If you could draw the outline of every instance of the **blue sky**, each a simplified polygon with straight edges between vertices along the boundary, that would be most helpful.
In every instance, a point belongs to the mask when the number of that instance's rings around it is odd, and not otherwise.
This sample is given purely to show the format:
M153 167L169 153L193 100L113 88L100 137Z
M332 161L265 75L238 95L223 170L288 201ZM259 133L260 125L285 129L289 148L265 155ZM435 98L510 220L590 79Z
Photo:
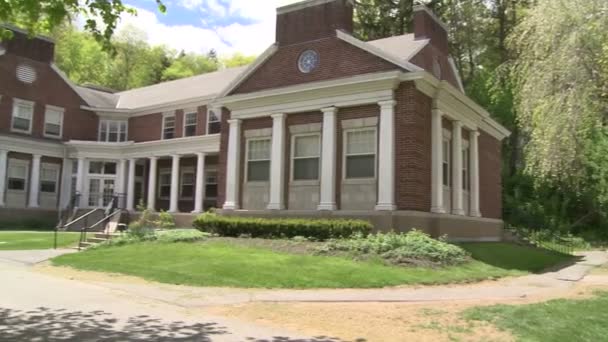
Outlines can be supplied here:
M221 55L227 55L236 52L241 52L247 54L258 54L262 52L274 41L275 19L276 7L296 2L298 0L167 0L163 1L167 8L167 14L158 13L155 0L124 0L126 4L138 10L138 16L123 15L119 29L127 25L134 26L146 32L148 41L153 44L164 44L176 50L184 50L202 53L214 48Z

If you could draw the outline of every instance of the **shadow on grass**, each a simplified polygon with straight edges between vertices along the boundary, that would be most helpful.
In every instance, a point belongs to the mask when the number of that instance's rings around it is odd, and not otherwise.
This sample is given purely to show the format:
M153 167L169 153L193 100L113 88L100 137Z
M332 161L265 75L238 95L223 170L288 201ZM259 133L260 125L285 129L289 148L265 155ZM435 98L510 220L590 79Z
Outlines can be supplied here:
M494 242L485 242L481 243L463 243L459 245L471 254L474 259L489 265L504 269L513 270L517 270L532 273L543 273L551 271L555 271L572 265L580 261L584 257L565 254L546 249L512 243Z
M109 313L102 311L70 311L63 309L51 309L42 307L32 310L16 310L0 308L0 341L75 341L187 341L206 342L214 340L213 336L230 335L229 331L224 327L212 322L190 324L180 321L164 322L159 319L144 315L130 317L124 321L117 319ZM341 339L326 337L317 337L310 339L296 339L278 336L271 339L246 338L246 341L255 342L339 342ZM356 342L363 342L366 340L360 339Z

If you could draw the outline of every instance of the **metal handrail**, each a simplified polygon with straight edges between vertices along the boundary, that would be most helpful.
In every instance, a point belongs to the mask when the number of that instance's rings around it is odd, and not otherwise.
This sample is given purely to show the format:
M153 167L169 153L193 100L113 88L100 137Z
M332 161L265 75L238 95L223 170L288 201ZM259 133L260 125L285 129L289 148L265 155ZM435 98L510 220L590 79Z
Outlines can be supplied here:
M112 218L117 214L121 212L121 211L122 210L118 209L113 212L109 214L102 219L97 222L89 227L88 226L88 230L93 229L102 224L106 221Z
M104 215L105 215L102 219L91 226L85 225L81 230L80 239L78 247L78 250L81 250L82 243L86 241L87 237L86 237L88 230L89 230L105 222L111 218L118 213L123 211L117 208L118 200L119 196L115 195L107 206L104 210ZM101 209L95 209L98 210L103 210Z
M69 228L69 227L78 222L79 222L84 219L87 219L89 216L98 211L102 210L104 209L99 208L95 208L76 219L67 224L63 226L65 230L66 229Z

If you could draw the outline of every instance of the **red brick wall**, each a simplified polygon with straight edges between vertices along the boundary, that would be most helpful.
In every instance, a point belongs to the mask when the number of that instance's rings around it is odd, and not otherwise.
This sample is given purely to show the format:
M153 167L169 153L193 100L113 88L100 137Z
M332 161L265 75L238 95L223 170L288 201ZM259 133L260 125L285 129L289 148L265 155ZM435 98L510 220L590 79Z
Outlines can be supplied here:
M10 128L12 117L13 98L35 102L31 137L44 138L43 133L45 106L50 105L64 108L64 115L63 140L97 140L98 119L96 114L80 109L81 105L85 104L69 85L47 64L8 54L0 57L0 115L0 133L10 133ZM16 77L16 66L23 63L36 69L37 77L35 82L31 84L20 82Z
M412 82L403 82L395 92L395 98L397 102L395 109L395 124L396 146L395 171L396 179L395 199L398 210L405 210L430 211L431 199L431 99L417 90Z
M10 39L3 42L6 46L8 54L16 55L25 57L29 59L41 62L48 63L52 62L54 58L54 43L45 39L33 38L29 38L27 34L15 31L13 31L14 36Z
M343 176L343 136L342 121L346 120L371 117L379 117L380 111L380 107L375 104L368 105L346 108L339 108L338 112L336 128L336 180L335 188L336 196L336 202L339 210L341 207L340 198L341 200L341 188ZM378 133L376 137L380 137Z
M479 142L479 162L480 202L480 210L483 217L501 219L502 217L502 191L501 168L501 142L483 131L480 131Z
M161 139L162 121L164 116L160 113L131 117L129 120L129 141L139 142L159 140Z
M434 75L433 64L434 66L434 59L436 59L440 66L441 72L440 79L445 80L458 89L460 90L456 75L448 60L448 56L444 54L440 53L439 49L438 49L432 45L427 45L410 60L414 64L424 69Z
M277 15L276 36L276 41L282 46L302 42L314 40L335 35L336 29L341 29L352 33L353 25L353 6L346 0L338 0L315 6L313 6Z
M197 112L197 120L196 135L205 135L206 133L207 117L207 107L205 106L199 106Z
M272 56L252 75L239 86L233 93L248 93L266 89L282 87L311 82L352 76L376 72L399 69L391 63L353 46L335 37L329 37L322 39L300 44L282 47ZM313 49L319 53L320 62L318 68L307 74L301 73L298 68L298 59L300 54L309 49Z

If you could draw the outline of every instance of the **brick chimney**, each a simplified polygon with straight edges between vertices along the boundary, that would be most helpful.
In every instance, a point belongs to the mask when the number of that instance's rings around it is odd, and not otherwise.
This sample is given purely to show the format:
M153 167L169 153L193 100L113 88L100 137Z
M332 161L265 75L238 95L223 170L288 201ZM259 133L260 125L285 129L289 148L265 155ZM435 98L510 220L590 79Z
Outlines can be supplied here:
M350 33L353 31L353 0L306 0L290 5L278 8L277 13L276 38L277 43L281 46L289 45L334 36L337 29L343 30Z
M53 62L54 58L54 49L55 45L54 41L49 38L39 36L33 37L29 37L25 31L9 25L3 25L2 27L13 32L13 38L0 42L6 48L6 53L23 57L40 62L49 63Z
M447 27L430 9L423 5L416 5L413 9L413 17L414 35L416 39L430 39L430 44L439 50L439 52L446 56L449 56L448 38Z

